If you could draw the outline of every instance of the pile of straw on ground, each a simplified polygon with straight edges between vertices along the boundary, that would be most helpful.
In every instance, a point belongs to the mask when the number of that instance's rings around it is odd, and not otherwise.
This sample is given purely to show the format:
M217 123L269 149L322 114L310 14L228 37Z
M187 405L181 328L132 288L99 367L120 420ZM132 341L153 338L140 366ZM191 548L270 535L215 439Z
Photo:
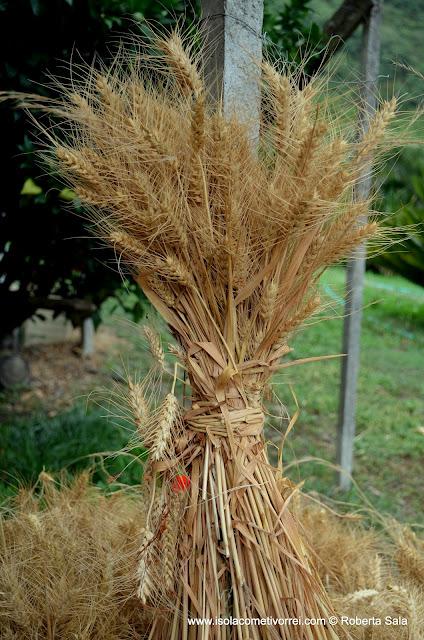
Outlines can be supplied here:
M290 334L320 306L315 287L323 269L347 255L354 247L378 232L376 220L362 221L371 203L356 200L354 185L363 177L373 155L386 149L386 132L396 110L396 99L384 102L361 137L345 116L352 105L336 106L325 80L313 79L304 88L296 74L264 64L258 71L265 109L257 148L249 137L249 126L221 111L220 105L210 106L201 71L202 53L194 54L198 43L194 38L186 47L177 33L157 38L131 55L121 50L111 68L74 68L72 87L60 87L57 101L27 96L25 104L46 110L60 121L42 128L52 162L85 205L97 236L114 246L120 266L123 261L153 305L165 319L177 340L174 352L178 360L173 384L161 403L149 405L148 383L130 383L129 394L140 439L151 450L145 480L151 491L144 529L139 532L138 593L141 609L155 608L150 636L158 640L203 639L205 629L188 627L187 617L329 617L334 610L290 506L292 489L279 468L270 466L263 435L263 392L273 372L294 362L285 362ZM266 631L267 637L326 640L341 636L329 625L307 628L277 628ZM211 627L209 638L260 639L258 628L236 627L231 630ZM174 394L178 378L186 381L185 403ZM173 557L161 562L166 545L173 549Z
M57 484L43 473L36 497L32 491L21 491L14 510L0 519L0 637L5 640L69 640L123 640L147 638L153 613L147 609L141 610L136 593L138 587L135 569L138 562L138 534L146 514L140 494L123 492L107 498L90 485L87 476L82 476L69 487ZM339 517L301 498L299 508L321 578L328 590L337 613L355 617L405 617L409 626L349 626L353 639L392 640L421 640L424 615L424 541L417 538L411 529L392 523L387 531L378 531L367 528L357 520Z

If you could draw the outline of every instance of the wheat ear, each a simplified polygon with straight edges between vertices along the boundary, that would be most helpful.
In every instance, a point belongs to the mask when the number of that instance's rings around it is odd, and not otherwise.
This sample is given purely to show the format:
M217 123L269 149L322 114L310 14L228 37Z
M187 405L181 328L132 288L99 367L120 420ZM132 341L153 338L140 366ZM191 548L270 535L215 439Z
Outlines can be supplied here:
M290 333L301 324L304 320L312 315L318 308L320 304L320 298L318 295L313 297L309 300L290 318L283 323L280 328L280 333L279 344L281 344L282 340Z
M152 275L148 280L148 284L157 295L171 308L175 307L176 298L171 288L159 278Z
M121 231L114 231L109 234L109 240L113 246L119 249L127 259L143 259L146 255L146 251L143 246L128 233Z
M80 151L72 150L60 146L56 148L56 157L64 166L68 170L84 181L92 183L95 185L98 181L98 175L94 169L91 159L87 160Z
M260 304L260 315L265 322L271 319L275 311L275 307L278 293L278 285L276 281L273 280L265 286Z
M154 438L150 448L150 455L152 460L157 461L161 459L165 454L170 437L172 428L178 415L178 399L170 392L165 398L163 403L159 410L159 414L157 424L154 434Z
M378 145L383 139L387 128L396 113L397 104L397 100L394 96L390 101L385 101L375 115L370 124L368 129L360 141L357 146L357 159L366 160L369 155Z
M142 383L137 383L129 379L128 384L129 389L128 394L128 399L130 407L134 420L134 422L140 434L142 433L142 428L146 421L149 411L148 405L144 396L143 387Z
M180 521L182 513L182 502L185 496L176 495L171 504L167 527L163 535L162 542L165 591L173 591L175 582L176 559L176 555L175 551L177 547L178 538L180 533Z
M165 260L158 259L156 263L158 271L161 275L182 285L188 287L192 286L193 284L192 278L186 266L177 258L171 255L167 255Z
M290 124L290 110L291 88L290 79L286 76L281 75L268 63L264 63L263 67L264 73L264 78L271 90L275 121L274 126L274 138L276 150L281 154L285 149L287 143Z
M147 340L151 354L161 369L164 369L165 359L164 351L161 342L159 335L151 328L146 325L143 329L143 332Z
M182 91L186 95L194 94L197 97L203 93L203 84L196 67L184 47L180 36L174 32L168 39L158 40L158 47L162 50L165 55L167 63L172 70L177 81Z
M150 571L151 559L151 547L154 536L152 532L148 529L144 529L142 532L142 539L140 547L140 556L136 571L137 587L137 596L143 604L146 604L148 599L151 595L154 587L154 582L152 579Z

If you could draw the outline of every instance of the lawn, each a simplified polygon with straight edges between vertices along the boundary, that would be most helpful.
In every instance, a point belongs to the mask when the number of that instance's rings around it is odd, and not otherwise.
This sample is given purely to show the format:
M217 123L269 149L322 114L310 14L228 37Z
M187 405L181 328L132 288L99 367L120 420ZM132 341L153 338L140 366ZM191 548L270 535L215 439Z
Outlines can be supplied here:
M359 383L354 479L376 509L390 513L402 520L424 524L422 473L424 464L424 291L401 278L368 273L366 277L361 364ZM20 415L4 409L11 406L9 397L3 395L3 411L2 443L0 447L0 475L6 495L11 491L5 484L34 480L43 468L55 471L65 466L71 472L86 465L95 464L94 481L109 486L121 482L138 482L141 478L139 466L125 456L106 460L106 467L97 452L111 452L125 446L129 433L122 421L107 418L95 403L79 399L69 408L51 417L42 402ZM356 504L362 501L355 487L346 494L337 492L334 469L337 416L340 362L338 358L291 367L275 378L273 389L292 415L296 408L294 398L299 402L300 415L285 444L284 457L289 475L294 482L305 480L305 489L310 492L319 492L331 498ZM324 312L292 340L292 358L338 354L341 348L344 273L342 269L330 269L322 279L321 288L326 303ZM113 385L125 369L146 371L148 356L138 328L130 324L120 312L112 312L112 305L106 305L104 312L104 330L118 336L119 342L112 344L100 368L102 379ZM274 419L272 423L283 432L288 422ZM276 429L268 429L268 436L276 441ZM322 462L300 462L305 458L320 458ZM158 322L153 311L148 321ZM277 403L272 402L271 411L276 414ZM115 382L106 376L113 371Z
M424 523L423 497L424 439L424 291L399 277L385 277L368 272L366 279L361 350L361 366L359 376L354 476L355 481L378 510L391 513L402 520ZM286 373L277 377L275 387L281 399L293 414L295 407L290 385L292 385L300 407L300 416L286 446L286 461L313 456L334 463L338 404L340 360L328 360L289 368ZM295 358L339 353L341 348L343 301L344 272L340 269L331 269L322 279L321 288L332 308L324 314L333 318L308 326L293 341ZM289 468L293 479L306 479L305 486L306 491L319 491L340 500L358 501L358 493L355 488L347 494L339 494L335 487L334 470L325 464L305 463Z

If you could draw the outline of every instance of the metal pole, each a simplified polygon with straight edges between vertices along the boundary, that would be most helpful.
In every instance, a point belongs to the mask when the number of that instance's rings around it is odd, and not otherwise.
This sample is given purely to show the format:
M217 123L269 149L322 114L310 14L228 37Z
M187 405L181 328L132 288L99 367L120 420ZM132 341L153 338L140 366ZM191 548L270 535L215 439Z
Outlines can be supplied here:
M353 454L356 420L357 384L360 361L360 343L362 312L364 279L366 260L366 246L363 244L355 250L348 263L347 272L344 332L343 337L343 353L347 354L343 359L342 366L339 417L337 440L337 462L341 469L338 478L340 488L346 490L350 488L353 465ZM380 56L380 40L381 6L380 0L375 0L363 28L362 47L362 83L361 92L362 106L359 123L361 131L366 131L376 108L376 95ZM355 188L355 197L357 201L367 200L371 186L371 166L368 166L360 177Z

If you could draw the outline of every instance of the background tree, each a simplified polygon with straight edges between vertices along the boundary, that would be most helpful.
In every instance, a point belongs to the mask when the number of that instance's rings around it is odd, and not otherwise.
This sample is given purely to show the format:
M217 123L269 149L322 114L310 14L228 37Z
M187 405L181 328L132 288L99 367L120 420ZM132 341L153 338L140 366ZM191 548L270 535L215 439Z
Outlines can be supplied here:
M0 123L1 146L0 163L2 180L0 208L0 300L6 312L1 315L0 336L7 334L42 307L50 304L47 298L53 294L65 301L55 308L65 312L76 323L82 314L98 310L104 299L122 290L122 278L113 265L114 257L112 252L94 246L81 219L69 213L71 194L62 188L54 176L46 175L34 152L34 138L28 118L7 102L1 106ZM146 0L3 0L0 4L0 81L2 90L45 92L46 72L62 76L67 73L66 62L71 56L91 60L95 51L103 56L116 35L136 30L136 23L146 18L166 24L182 13L190 20L190 10L180 0L163 0L159 3ZM139 296L132 299L129 309L137 319L142 311L142 302ZM66 304L76 298L83 299L87 304ZM87 260L87 246L92 248Z

